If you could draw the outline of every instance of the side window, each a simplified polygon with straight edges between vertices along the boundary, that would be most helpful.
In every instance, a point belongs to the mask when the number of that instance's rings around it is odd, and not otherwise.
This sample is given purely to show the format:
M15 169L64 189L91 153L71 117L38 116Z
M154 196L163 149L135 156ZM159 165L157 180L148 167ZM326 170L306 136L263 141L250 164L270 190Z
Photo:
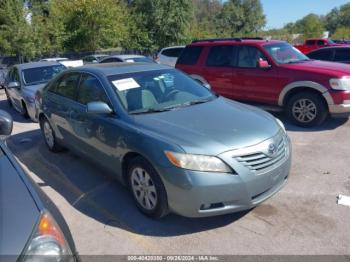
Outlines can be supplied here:
M169 48L171 49L167 49L163 50L162 55L169 56L167 57L172 57L176 58L180 56L182 51L183 51L183 48Z
M79 92L77 101L85 105L90 102L99 102L97 101L104 102L110 104L107 96L104 89L99 80L95 77L88 74L84 74L81 79L79 88Z
M328 50L319 50L308 55L309 58L317 60L323 60L327 61L331 60L331 57L332 51L327 49Z
M336 49L335 58L334 56L334 61L341 62L350 62L350 49L348 48L339 48L341 49Z
M70 99L75 100L77 91L77 87L80 75L79 73L73 73L65 75L61 78L61 79L57 81L55 87L53 84L52 88L54 89L53 92L57 94Z
M260 50L253 46L241 46L239 49L238 53L237 62L237 67L244 68L256 68L258 67L257 62L260 60L266 60L266 57L262 54Z
M186 47L182 52L177 62L177 64L190 65L195 65L197 62L199 58L203 48L200 46L189 46L191 47Z
M109 58L107 59L106 59L100 62L101 63L109 63L118 62L122 62L122 60L117 58Z
M206 63L207 66L228 67L233 65L234 57L234 47L232 46L227 45L223 46L215 46L211 47L208 56Z
M307 40L306 43L307 46L311 46L315 45L316 41L314 40Z
M324 46L325 45L325 41L323 40L318 40L317 43L318 46Z

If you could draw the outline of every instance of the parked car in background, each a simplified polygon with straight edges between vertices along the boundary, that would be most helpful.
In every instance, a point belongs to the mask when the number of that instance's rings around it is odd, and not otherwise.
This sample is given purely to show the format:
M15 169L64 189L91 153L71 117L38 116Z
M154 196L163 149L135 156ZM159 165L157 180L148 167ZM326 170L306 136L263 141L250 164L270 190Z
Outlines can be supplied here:
M64 146L109 170L121 181L129 187L137 206L143 213L152 217L162 217L170 211L189 217L198 217L224 214L249 209L264 201L280 190L287 182L291 161L290 141L281 122L265 111L220 97L179 71L162 65L152 64L123 63L104 65L92 65L67 70L43 88L41 103L40 125L45 142L50 150L56 152Z
M44 61L49 62L60 62L69 60L68 58L62 57L54 57L52 58L44 58L39 61L40 62L46 62Z
M0 66L0 87L1 89L4 88L6 80L7 70L7 68L2 66Z
M73 60L66 58L57 57L55 58L45 58L40 60L40 62L58 62L68 68L73 67L78 67L84 65L83 60Z
M98 63L104 58L108 57L110 55L102 54L94 54L92 55L86 56L82 58L84 64Z
M346 47L347 46L341 46L343 47L338 46L340 47L329 47L313 51L306 55L311 59L320 60L324 61L328 61L344 63L350 64L350 46Z
M99 63L108 63L123 62L127 62L131 63L138 62L155 63L152 59L145 56L139 55L129 55L125 54L123 55L115 55L109 56L100 60Z
M313 38L311 39L306 39L304 43L304 44L295 45L294 47L295 47L301 51L302 53L307 54L314 50L320 49L321 48L333 46L343 46L348 44L338 44L334 42L330 39L326 38Z
M158 54L156 60L157 63L166 65L170 66L175 67L176 62L181 53L185 47L186 46L175 46L171 47L163 48Z
M42 87L57 74L67 68L65 66L57 62L34 62L32 63L28 63L15 65L9 69L5 86L5 91L9 104L25 117L30 117L34 121L36 120L35 115L35 95L37 90Z
M196 41L186 47L178 61L175 67L189 74L196 80L204 85L209 86L216 92L231 99L271 106L275 109L284 109L291 122L304 127L309 127L321 124L329 114L335 117L348 117L350 113L350 69L349 65L321 61L311 60L289 44L283 41L247 39L234 38L232 39L216 39Z
M1 195L0 208L1 212L0 251L0 257L6 261L59 261L72 262L77 260L75 246L69 229L64 219L58 209L36 184L23 170L17 162L3 141L0 141L0 189ZM10 115L4 111L0 109L0 136L9 136L12 130L12 119Z

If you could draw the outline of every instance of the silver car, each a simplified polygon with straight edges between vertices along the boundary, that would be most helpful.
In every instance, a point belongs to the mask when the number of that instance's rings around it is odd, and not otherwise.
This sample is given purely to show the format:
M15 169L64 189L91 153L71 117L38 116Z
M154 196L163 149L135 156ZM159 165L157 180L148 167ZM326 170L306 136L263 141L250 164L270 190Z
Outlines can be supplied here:
M164 65L140 63L116 63L91 65L64 71L46 86L42 91L39 120L44 139L49 149L56 152L65 147L111 171L114 176L129 187L137 205L142 212L152 217L161 217L171 211L184 216L197 217L224 214L249 209L264 201L280 190L287 182L291 161L290 141L282 123L267 112L218 96L186 75L177 70Z
M34 62L32 63L19 64L12 66L8 72L5 87L5 92L10 106L12 106L25 117L30 117L34 121L36 121L35 114L35 95L37 90L41 88L50 80L57 74L67 68L65 66L57 62Z

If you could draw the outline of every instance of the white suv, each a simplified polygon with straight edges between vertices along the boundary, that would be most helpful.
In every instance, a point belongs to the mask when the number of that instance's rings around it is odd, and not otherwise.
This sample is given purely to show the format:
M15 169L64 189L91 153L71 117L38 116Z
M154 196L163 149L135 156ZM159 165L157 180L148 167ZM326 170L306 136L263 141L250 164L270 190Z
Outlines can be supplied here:
M157 63L167 65L174 67L178 58L185 47L186 46L175 46L171 47L163 48L158 54L156 60Z

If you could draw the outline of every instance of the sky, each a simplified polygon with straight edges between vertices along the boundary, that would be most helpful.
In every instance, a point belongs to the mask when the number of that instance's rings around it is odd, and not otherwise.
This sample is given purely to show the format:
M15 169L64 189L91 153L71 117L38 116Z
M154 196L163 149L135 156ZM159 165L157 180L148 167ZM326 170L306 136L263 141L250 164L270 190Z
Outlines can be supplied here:
M314 13L319 15L323 15L327 14L330 10L334 8L350 2L350 0L261 0L267 19L266 29L279 28L290 22L294 22L299 19L310 13Z

